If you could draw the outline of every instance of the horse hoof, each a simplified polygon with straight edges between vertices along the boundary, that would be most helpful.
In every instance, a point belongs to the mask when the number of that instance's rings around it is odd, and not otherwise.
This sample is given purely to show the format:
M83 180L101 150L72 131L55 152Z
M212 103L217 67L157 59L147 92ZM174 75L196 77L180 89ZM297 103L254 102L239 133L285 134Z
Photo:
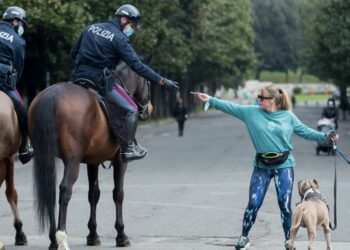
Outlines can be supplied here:
M87 246L99 246L101 245L101 241L99 236L98 235L92 236L88 235L90 236L87 236Z
M116 246L119 247L129 247L131 245L129 240L127 239L129 238L118 239L117 237L116 242Z
M17 234L15 238L15 245L17 246L21 246L28 245L28 242L25 234L23 232L18 234Z

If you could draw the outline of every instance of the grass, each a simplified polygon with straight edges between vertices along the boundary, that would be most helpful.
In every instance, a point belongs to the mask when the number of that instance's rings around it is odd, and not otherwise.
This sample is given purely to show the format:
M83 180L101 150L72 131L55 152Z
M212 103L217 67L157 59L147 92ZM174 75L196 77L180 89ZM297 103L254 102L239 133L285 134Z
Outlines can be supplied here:
M266 71L262 71L260 77L260 81L269 81L275 83L285 83L286 81L285 77L286 77L284 72ZM293 71L289 71L288 77L289 77L288 83L300 83L300 75L301 73L299 69L298 71L294 72ZM303 77L303 83L320 83L321 81L315 76L307 74L306 73Z
M331 97L331 95L321 94L313 94L311 95L301 94L299 95L295 95L297 102L310 101L321 101L326 100Z

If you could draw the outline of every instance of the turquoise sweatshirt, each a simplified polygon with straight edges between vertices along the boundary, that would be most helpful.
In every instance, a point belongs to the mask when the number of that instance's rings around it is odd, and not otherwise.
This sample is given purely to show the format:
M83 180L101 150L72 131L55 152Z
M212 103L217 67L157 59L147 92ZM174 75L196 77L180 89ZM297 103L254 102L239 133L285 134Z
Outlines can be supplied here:
M295 133L299 136L309 140L320 141L325 139L325 133L319 132L306 126L296 117L294 113L286 110L280 110L273 112L268 112L261 109L255 105L241 105L211 97L209 98L209 104L216 109L233 116L241 120L245 123L254 146L257 153L276 152L292 151L293 147L291 142L292 134ZM290 167L295 167L295 160L291 152L288 158L283 164L272 167L276 169ZM271 167L266 167L260 162L258 167L271 169ZM253 167L257 167L256 161L254 160Z

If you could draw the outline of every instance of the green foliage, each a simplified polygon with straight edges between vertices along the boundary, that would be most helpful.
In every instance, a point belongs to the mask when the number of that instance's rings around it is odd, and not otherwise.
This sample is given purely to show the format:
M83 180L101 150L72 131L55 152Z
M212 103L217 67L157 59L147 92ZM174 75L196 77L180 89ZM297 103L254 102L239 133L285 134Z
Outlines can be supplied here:
M288 71L288 75L289 83L301 83L299 82L308 83L317 83L322 82L316 76L308 74L303 74L302 78L304 79L301 82L301 74L300 70L296 70L298 71ZM265 70L261 72L260 79L262 81L270 81L276 83L284 83L285 81L285 72L275 71L269 71Z
M254 61L254 54L252 49L253 39L251 6L249 2L244 0L235 1L227 0L220 0L216 1L211 1L201 6L199 14L199 21L197 29L193 31L193 48L195 55L195 59L193 67L193 71L198 80L203 80L215 82L228 86L232 86L233 78L246 73Z
M305 59L308 63L308 67L310 71L316 74L323 79L330 79L339 85L350 85L350 63L349 59L350 51L350 19L349 15L350 11L350 2L347 0L327 0L317 1L313 1L304 3L305 12L308 10L313 10L313 15L307 14L304 15L308 23L304 25L305 35L305 49L306 47Z
M296 95L300 95L302 92L302 88L300 87L297 87L293 88L293 94Z
M255 15L254 22L254 30L256 34L255 41L255 49L260 63L259 67L263 69L285 71L289 69L296 70L298 66L298 49L300 37L299 20L297 0L286 1L274 0L252 0L252 3Z

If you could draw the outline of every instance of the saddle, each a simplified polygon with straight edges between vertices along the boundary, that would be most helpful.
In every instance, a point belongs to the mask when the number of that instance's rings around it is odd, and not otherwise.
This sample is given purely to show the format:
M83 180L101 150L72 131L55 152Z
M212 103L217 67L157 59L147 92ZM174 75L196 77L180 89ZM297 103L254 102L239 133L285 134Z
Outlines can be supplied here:
M129 140L125 137L128 133L128 129L127 122L125 121L128 114L126 110L120 107L100 94L97 88L97 85L92 81L88 79L84 78L79 78L74 81L74 83L87 89L96 99L99 103L105 115L108 122L109 127L113 135L124 142Z

